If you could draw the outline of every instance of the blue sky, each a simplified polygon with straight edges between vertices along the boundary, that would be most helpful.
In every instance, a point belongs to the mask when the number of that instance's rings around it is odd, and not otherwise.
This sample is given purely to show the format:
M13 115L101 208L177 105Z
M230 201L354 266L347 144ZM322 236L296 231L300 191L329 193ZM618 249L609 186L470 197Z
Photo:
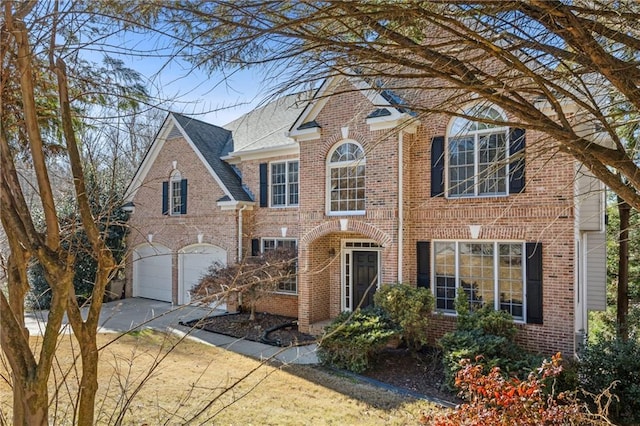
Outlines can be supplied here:
M164 65L159 61L148 61L148 59L132 57L127 61L130 67L136 70L149 79L152 93L156 94L162 99L167 100L167 107L173 111L183 113L217 125L223 125L231 121L254 108L268 94L262 88L260 72L256 70L237 71L228 76L226 72L217 72L212 75L208 75L202 70L190 70L189 65L174 62Z
M123 60L127 67L134 69L144 76L150 92L161 100L163 108L188 115L216 125L224 125L254 108L269 95L260 70L256 69L239 71L230 69L217 71L210 75L202 69L196 69L190 64L175 58L167 59L172 48L171 41L158 36L127 33L115 33L101 47L100 51L85 51L83 56L92 61L100 62L106 50L109 55Z

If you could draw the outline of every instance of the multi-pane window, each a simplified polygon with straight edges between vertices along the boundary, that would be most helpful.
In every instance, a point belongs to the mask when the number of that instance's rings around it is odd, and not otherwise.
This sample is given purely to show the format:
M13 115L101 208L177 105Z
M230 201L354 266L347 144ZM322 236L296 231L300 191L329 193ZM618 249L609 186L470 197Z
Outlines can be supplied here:
M289 161L285 162L271 163L271 207L297 206L299 202L299 161Z
M452 123L448 139L448 196L455 197L502 195L507 194L508 188L508 128L487 122L473 121L467 118L458 117ZM495 109L490 107L475 106L465 111L464 115L484 120L499 122L505 121L503 115Z
M516 319L524 320L524 296L523 243L501 242L446 242L434 242L434 265L436 308L442 311L455 311L454 303L456 295L461 289L466 293L471 308L476 308L487 305L491 306L495 309L507 311Z
M293 257L297 256L297 241L293 239L265 238L262 241L262 251L263 253L276 250L281 250L289 252ZM277 283L277 291L285 293L297 293L297 262L295 259L290 265L289 277L283 279Z
M329 158L328 165L328 184L329 188L328 193L329 212L334 213L364 213L365 209L365 157L364 152L361 146L353 142L345 142L334 149Z
M182 211L182 202L183 198L182 189L182 180L181 175L179 171L175 170L171 175L169 184L170 192L169 198L170 202L170 215L180 215Z

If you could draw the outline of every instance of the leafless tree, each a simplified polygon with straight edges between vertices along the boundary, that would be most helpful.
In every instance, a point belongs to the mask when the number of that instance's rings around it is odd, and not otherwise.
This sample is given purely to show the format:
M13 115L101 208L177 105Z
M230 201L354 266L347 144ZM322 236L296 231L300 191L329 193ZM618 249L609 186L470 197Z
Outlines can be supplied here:
M91 205L91 189L85 180L87 152L79 135L97 122L91 120L94 108L107 107L113 101L133 103L142 101L145 96L144 89L130 80L126 68L107 59L101 66L79 56L80 47L86 44L96 47L99 40L122 28L119 21L104 21L104 16L81 2L62 3L1 1L0 6L0 59L2 66L0 77L0 153L2 160L0 193L2 226L6 234L9 251L6 262L6 292L0 292L0 342L12 373L14 424L44 425L49 423L48 379L53 367L61 322L66 313L79 344L82 363L81 383L74 424L93 425L98 363L97 328L105 287L118 266L111 251L105 244L105 238ZM29 334L24 321L25 296L29 290L28 269L31 262L39 262L53 297L41 346L34 352L29 343ZM69 187L73 189L77 219L74 226L81 227L89 243L89 254L76 253L73 245L64 243L65 234L56 189L58 181L52 172L56 167L63 171L57 179L68 179ZM82 255L92 256L98 264L87 313L83 318L73 285L75 257ZM26 163L33 177L27 179L21 178L20 167ZM24 193L31 193L37 200L35 209ZM33 185L33 191L24 191L29 184ZM104 11L109 9L107 4L100 4Z
M482 100L501 107L510 114L509 123L487 120L495 124L531 129L545 135L538 147L528 146L526 150L559 151L573 156L616 194L621 205L640 210L640 132L640 5L636 2L533 0L526 1L418 2L332 0L320 2L295 1L215 0L185 2L167 10L167 20L191 25L178 25L185 54L197 62L215 68L234 64L238 67L266 66L279 78L272 82L274 92L286 91L333 76L364 80L375 89L398 96L386 96L396 106L427 122L430 114L442 113L464 117L463 105L471 100ZM618 300L618 321L622 336L626 336L628 304L624 273L620 273ZM434 106L433 99L444 99ZM623 262L619 268L629 269Z
M232 297L237 300L241 298L243 304L248 305L250 313L249 319L254 322L257 303L262 299L278 289L279 283L288 280L295 279L297 273L296 268L296 253L286 249L276 249L262 254L258 256L245 259L241 262L226 266L215 264L211 265L208 271L191 292L194 300L206 303L216 302L220 298L227 298Z
M166 10L168 20L189 25L176 25L185 54L210 67L266 65L278 71L277 89L286 90L334 75L368 80L372 86L393 91L401 95L395 102L423 117L433 113L461 114L460 106L471 99L483 99L512 113L513 122L505 124L537 130L549 136L549 141L581 162L597 177L635 209L640 208L640 175L638 146L625 144L617 132L623 123L638 119L640 107L640 6L635 2L574 1L569 3L556 0L461 2L331 1L315 2L235 0L186 1ZM448 94L440 105L428 106L422 99Z

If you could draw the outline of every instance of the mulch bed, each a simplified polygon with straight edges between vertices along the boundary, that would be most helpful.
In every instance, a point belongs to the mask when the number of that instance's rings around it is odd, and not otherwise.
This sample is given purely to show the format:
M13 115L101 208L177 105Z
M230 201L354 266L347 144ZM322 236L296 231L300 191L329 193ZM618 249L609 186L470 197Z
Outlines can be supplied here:
M365 371L361 375L407 390L439 399L456 403L461 401L453 394L443 390L444 372L440 351L434 348L426 347L416 353L412 353L407 348L391 349L385 349L377 358L372 368Z
M249 321L249 313L240 313L238 314L233 314L214 316L190 321L183 324L187 326L200 328L204 330L237 338L260 342L275 346L286 347L294 345L301 345L313 343L317 340L315 337L299 331L294 318L257 312L255 321ZM277 328L281 326L285 326L282 328Z
M360 375L400 388L439 399L458 402L455 396L448 392L441 390L444 379L444 375L440 353L437 349L426 347L415 354L404 348L384 350L378 357L373 367ZM208 317L197 320L193 320L183 324L190 327L196 327L212 332L283 347L308 344L316 341L315 337L299 331L294 318L263 313L256 313L256 321L249 321L249 313L242 313ZM289 323L286 327L269 332L266 331Z

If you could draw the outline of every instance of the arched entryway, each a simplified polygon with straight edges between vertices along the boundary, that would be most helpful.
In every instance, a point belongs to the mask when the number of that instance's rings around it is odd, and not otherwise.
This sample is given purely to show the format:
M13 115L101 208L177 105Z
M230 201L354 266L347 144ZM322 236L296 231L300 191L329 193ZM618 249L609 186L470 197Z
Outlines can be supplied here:
M386 248L392 244L387 234L368 224L352 219L347 221L343 219L324 223L304 236L301 240L300 254L302 265L299 281L299 323L303 329L307 328L313 332L319 332L323 326L343 311L349 311L368 306L373 304L373 295L386 276L391 276L393 272L387 273L385 269L385 253L392 253Z

